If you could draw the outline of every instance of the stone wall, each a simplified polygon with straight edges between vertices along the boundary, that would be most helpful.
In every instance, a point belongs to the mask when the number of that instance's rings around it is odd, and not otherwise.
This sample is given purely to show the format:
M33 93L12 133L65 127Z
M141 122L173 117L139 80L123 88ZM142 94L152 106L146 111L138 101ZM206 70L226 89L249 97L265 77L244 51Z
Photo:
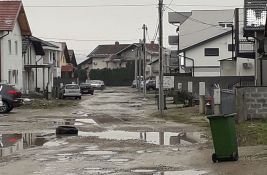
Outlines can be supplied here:
M267 119L267 87L242 87L237 89L236 103L237 108L238 120L239 122L252 119Z

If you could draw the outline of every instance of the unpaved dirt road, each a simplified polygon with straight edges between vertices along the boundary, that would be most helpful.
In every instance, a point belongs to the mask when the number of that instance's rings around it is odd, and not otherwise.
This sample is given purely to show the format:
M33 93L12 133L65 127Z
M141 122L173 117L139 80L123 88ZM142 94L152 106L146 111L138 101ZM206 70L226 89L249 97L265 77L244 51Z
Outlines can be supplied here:
M98 91L94 96L84 96L78 107L47 110L24 110L18 109L6 116L0 118L0 175L77 175L100 174L125 175L147 174L156 175L189 175L212 174L224 174L243 175L266 174L267 166L267 146L249 147L239 148L240 160L236 162L212 163L211 158L213 151L212 146L206 135L205 130L195 126L171 122L149 116L157 110L154 100L143 100L143 97L133 89L125 87L121 88L109 88L103 91ZM78 136L62 137L56 137L55 132L55 128L60 125L75 125L79 130Z

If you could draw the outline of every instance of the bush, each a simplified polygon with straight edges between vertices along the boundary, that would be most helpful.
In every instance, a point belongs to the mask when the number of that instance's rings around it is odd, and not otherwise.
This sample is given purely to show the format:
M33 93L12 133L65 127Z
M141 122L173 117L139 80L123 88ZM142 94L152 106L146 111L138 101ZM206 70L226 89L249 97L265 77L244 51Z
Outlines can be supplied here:
M89 76L91 80L103 80L107 86L130 86L132 82L134 79L134 70L135 70L134 66L134 62L127 62L127 64L126 68L110 69L107 68L103 69L97 69L91 70Z

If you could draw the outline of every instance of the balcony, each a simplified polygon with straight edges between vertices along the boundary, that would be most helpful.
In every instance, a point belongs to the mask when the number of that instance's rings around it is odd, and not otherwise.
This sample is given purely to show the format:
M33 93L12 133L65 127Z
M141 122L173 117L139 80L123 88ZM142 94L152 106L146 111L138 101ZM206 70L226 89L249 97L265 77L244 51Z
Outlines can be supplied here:
M238 46L237 51L237 57L248 58L250 58L254 59L255 58L255 54L254 47L255 41L253 40L240 39L237 48Z

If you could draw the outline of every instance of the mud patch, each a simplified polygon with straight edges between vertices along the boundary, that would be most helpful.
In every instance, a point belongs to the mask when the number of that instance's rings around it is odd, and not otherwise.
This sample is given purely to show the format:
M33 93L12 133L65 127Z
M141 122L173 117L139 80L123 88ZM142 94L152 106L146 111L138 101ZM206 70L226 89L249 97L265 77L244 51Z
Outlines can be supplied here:
M190 145L200 143L205 143L207 140L204 134L202 133L197 132L189 133L185 133L165 132L134 132L122 131L108 130L110 131L98 132L84 132L80 131L78 135L84 137L96 137L100 139L113 140L136 140L151 144L160 145Z

